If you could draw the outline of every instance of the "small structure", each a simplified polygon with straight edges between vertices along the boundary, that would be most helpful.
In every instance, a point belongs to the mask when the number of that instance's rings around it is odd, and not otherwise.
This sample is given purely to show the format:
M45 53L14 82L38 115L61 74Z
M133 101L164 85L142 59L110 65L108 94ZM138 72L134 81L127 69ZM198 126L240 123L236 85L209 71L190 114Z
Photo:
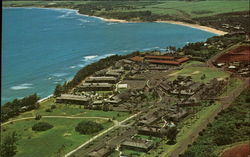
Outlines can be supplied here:
M152 146L154 146L152 141L148 140L136 139L132 139L134 140L128 140L122 143L121 146L122 149L127 149L134 150L138 151L147 152L151 149L154 147Z
M89 157L106 157L110 155L113 151L114 150L110 147L103 147L99 149L92 152L87 156Z
M139 127L138 133L142 135L151 136L158 137L162 137L161 131L161 127L153 126L143 126Z
M105 76L105 75L107 71L107 69L105 69L95 72L95 74L93 75L98 76Z
M133 57L129 59L135 62L143 62L144 61L144 57L136 56Z
M91 99L82 96L72 95L67 94L63 94L59 97L57 97L55 102L58 103L66 103L75 104L84 105L88 105L90 100Z

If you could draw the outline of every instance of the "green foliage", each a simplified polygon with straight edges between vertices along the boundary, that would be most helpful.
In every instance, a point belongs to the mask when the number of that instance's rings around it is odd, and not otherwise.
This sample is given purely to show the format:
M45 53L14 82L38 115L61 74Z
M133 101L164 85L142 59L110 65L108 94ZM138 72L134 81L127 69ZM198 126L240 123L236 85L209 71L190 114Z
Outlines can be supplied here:
M177 128L178 127L170 127L167 132L167 137L169 141L170 144L171 142L171 144L175 142L176 141L176 137L178 133Z
M2 106L1 107L1 122L7 121L8 119L18 115L23 112L28 111L39 108L39 104L36 102L40 99L39 98L36 93L32 95L28 96L21 99L14 99L12 102L8 102Z
M223 36L217 36L207 39L206 43L212 46L205 46L205 42L202 42L190 43L184 46L183 48L177 50L180 52L185 52L186 55L191 55L194 57L200 57L206 60L210 58L217 53L221 51L217 48L217 44L220 43L220 47L225 49L237 43L244 41L245 37L245 35L239 34L227 34Z
M2 141L1 144L0 156L3 157L12 157L16 154L17 150L16 152L17 147L16 146L17 136L16 132L11 132L13 133L8 135L2 140L4 141L0 140Z
M60 96L63 91L63 87L59 84L57 84L55 89L53 95L57 97Z
M216 157L215 151L221 146L222 146L239 142L248 140L250 131L249 130L250 123L249 122L249 117L250 113L246 109L250 108L250 104L246 101L249 96L248 95L250 90L246 90L238 97L230 107L221 112L215 121L210 124L208 128L204 131L202 136L200 136L192 146L186 150L187 154L190 152L195 152L196 157L204 157L202 156L211 157Z
M103 125L92 121L83 121L79 123L78 124L75 128L75 131L79 132L81 134L90 134L95 133L100 131L105 127L101 126Z
M35 120L39 120L43 117L39 114L36 114L35 119Z
M35 131L45 131L50 129L53 128L53 125L50 124L46 122L39 122L37 123L32 126L32 130Z

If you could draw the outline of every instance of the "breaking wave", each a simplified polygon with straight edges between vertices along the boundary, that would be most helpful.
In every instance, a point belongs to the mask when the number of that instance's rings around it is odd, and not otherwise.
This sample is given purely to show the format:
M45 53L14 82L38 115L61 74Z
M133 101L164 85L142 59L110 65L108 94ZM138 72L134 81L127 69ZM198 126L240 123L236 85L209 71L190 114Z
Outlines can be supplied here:
M53 74L49 74L52 76L56 77L60 77L68 75L68 73L55 73Z
M16 90L21 90L26 89L33 88L32 85L34 84L27 83L23 83L25 84L21 84L16 86L13 86L9 89Z
M85 56L84 59L86 60L90 60L98 57L98 55L93 55L91 56Z

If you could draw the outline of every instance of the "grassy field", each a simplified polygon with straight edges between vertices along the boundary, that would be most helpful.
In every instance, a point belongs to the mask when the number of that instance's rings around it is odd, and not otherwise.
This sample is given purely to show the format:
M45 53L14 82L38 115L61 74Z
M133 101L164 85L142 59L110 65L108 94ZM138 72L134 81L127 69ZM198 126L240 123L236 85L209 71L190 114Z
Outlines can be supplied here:
M229 74L218 69L207 67L204 63L196 61L190 61L192 62L188 62L182 65L183 69L182 70L174 71L173 73L169 74L170 80L175 80L178 75L187 76L191 76L193 80L194 81L199 82L206 83L215 78L219 78L223 79L229 76ZM204 75L205 75L205 79L203 80L200 78Z
M54 104L54 98L51 98L41 103L39 109L23 113L20 115L14 118L10 119L10 120L27 117L31 117L36 115L39 114L43 116L69 116L88 117L99 117L114 118L119 121L123 120L129 116L129 113L125 112L108 111L96 110L92 110L84 109L84 107L79 105L59 104L55 104L56 106L57 107L50 112L46 112L46 109L50 109L52 104Z
M39 7L53 7L74 8L78 9L83 5L92 3L97 5L101 7L97 9L93 9L95 15L101 15L107 13L122 12L145 11L150 11L156 15L168 15L174 18L178 18L185 19L201 17L209 16L223 13L249 10L249 1L245 0L238 1L234 0L230 1L220 0L218 1L195 1L191 2L181 1L128 1L130 2L122 1L114 1L110 2L106 1L55 1L52 2L48 1L4 1L3 4L4 7L22 7L27 6L32 7L30 6ZM108 10L107 8L108 5Z
M242 84L242 81L238 78L230 78L227 86L225 86L225 88L223 90L221 96L220 94L221 97L226 96L234 89Z
M42 157L61 156L66 153L70 151L86 141L96 134L88 135L81 135L75 131L75 127L82 119L51 119L43 118L38 121L47 122L55 126L51 129L43 132L34 132L31 128L34 124L38 122L37 120L28 120L16 122L1 127L1 138L5 137L8 134L16 130L18 136L17 147L17 151L16 157ZM92 120L102 124L105 129L112 126L112 122L109 122L105 120ZM6 130L7 131L3 131L3 129Z

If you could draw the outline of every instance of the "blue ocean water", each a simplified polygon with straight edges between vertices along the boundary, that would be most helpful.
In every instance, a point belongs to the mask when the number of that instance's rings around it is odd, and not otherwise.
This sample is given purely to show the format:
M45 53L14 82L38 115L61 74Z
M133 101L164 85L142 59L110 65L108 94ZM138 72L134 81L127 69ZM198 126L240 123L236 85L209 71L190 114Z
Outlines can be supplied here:
M158 49L164 51L166 47L171 45L181 47L190 42L204 41L209 37L216 35L214 34L187 27L172 24L160 23L109 23L97 18L79 15L76 11L65 9L49 9L27 8L3 8L2 51L2 87L1 104L16 98L21 98L36 92L42 98L50 95L53 91L56 84L71 79L78 70L88 64L110 55L115 54L126 54L138 50L147 50Z

